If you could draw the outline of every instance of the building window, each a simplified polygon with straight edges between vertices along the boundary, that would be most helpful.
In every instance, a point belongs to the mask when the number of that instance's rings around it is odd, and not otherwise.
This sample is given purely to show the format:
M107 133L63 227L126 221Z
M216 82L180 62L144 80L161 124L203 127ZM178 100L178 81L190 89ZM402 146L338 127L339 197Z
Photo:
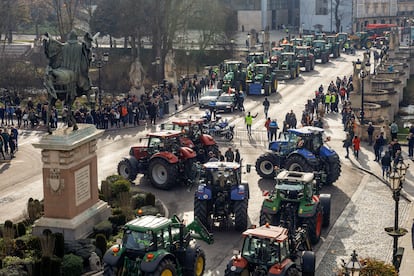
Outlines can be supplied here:
M328 1L326 0L316 0L315 3L315 14L318 15L327 15L328 13Z

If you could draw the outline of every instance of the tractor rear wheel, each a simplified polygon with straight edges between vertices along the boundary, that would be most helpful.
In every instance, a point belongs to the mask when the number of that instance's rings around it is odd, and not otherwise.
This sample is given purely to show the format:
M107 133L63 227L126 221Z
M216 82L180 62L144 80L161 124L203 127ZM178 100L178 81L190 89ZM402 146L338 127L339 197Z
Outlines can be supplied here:
M326 170L327 175L326 184L329 185L333 184L339 177L341 172L341 165L340 160L338 154L334 154L336 155L332 157L331 156L329 162L327 165L327 172Z
M309 238L312 244L316 244L319 242L321 234L323 221L323 217L322 208L320 204L315 208L317 208L315 213L313 217L310 218L305 220L305 222L307 225L308 232Z
M307 161L302 157L298 155L293 155L293 156L287 159L284 166L287 170L292 171L309 172L313 172L313 167L307 163Z
M244 200L236 201L234 202L234 206L235 226L235 230L238 231L243 231L247 229L247 224L248 216L247 212L248 204L248 200L246 197Z
M184 275L199 276L203 275L205 268L206 260L205 253L195 242L192 244L187 248L185 262L184 267L186 267Z
M322 206L323 214L323 222L322 226L324 227L328 227L330 223L331 205L331 195L329 194L321 194L319 198Z
M234 137L234 135L230 132L229 132L225 134L225 137L228 142L232 141Z
M259 156L255 164L256 170L260 177L267 179L271 179L275 177L276 173L274 167L276 164L277 166L277 161L275 157L274 157L270 154L266 154Z
M151 160L149 166L149 175L151 183L155 188L166 190L170 189L176 182L177 174L177 168L176 164L170 164L165 160L160 158L156 158Z
M132 163L130 160L125 158L118 163L118 169L117 167L118 173L118 174L127 179L131 181L133 181L136 179L137 175L137 169Z
M154 273L149 274L152 276L177 276L177 271L175 265L171 260L167 259L161 261Z
M194 216L197 217L204 226L209 229L209 219L208 204L207 200L201 200L197 198L195 198L194 201Z

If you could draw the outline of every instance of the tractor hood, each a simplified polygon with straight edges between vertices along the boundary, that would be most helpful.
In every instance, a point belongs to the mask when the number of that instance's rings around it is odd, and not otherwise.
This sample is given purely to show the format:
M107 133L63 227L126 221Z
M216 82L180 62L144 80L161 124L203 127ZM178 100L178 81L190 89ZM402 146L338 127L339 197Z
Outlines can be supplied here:
M234 72L229 72L226 74L225 75L223 79L223 81L230 81L234 79Z
M260 82L264 79L264 75L262 74L258 74L254 77L254 81L256 81Z

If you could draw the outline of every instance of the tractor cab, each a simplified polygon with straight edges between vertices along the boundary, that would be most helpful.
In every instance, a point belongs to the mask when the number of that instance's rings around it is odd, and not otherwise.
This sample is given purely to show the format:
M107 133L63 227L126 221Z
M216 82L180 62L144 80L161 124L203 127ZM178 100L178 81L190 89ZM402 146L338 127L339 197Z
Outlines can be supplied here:
M201 182L207 182L204 184L211 185L217 185L223 187L226 185L237 185L241 183L241 167L239 163L233 162L208 162L203 165L202 170L203 175L201 177Z

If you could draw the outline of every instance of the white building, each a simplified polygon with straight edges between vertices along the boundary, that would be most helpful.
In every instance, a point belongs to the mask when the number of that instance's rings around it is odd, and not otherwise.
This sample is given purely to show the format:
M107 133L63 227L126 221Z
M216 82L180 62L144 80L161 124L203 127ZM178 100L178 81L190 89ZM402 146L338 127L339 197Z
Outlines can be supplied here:
M352 30L353 1L347 0L300 0L300 19L302 26L304 32L322 31L323 32L351 32ZM338 21L338 26L336 26L336 21ZM365 0L357 0L359 2ZM335 11L337 5L337 13Z

